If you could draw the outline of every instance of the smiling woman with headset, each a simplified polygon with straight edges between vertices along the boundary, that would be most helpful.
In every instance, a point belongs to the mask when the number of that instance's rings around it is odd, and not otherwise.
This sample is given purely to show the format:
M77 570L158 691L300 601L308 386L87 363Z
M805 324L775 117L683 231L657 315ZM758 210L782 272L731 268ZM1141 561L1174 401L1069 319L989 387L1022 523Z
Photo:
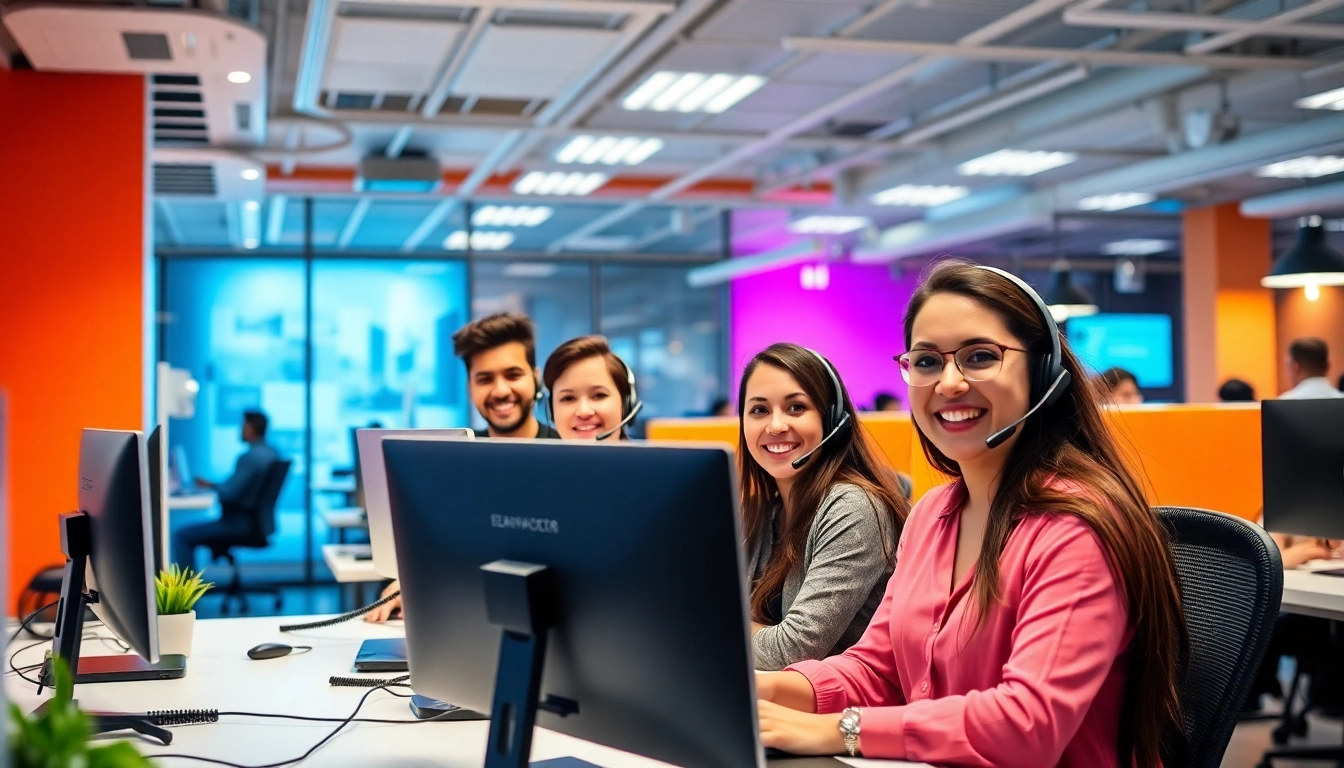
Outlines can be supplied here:
M600 336L583 336L564 342L547 359L543 373L543 382L547 391L545 406L548 418L562 440L605 440L617 435L619 439L628 439L626 427L644 407L636 391L634 374L627 364L612 352L606 339Z
M894 472L884 467L866 433L857 427L854 407L832 365L817 352L792 344L776 344L757 354L745 368L738 398L741 415L738 458L742 481L742 496L756 669L777 670L792 663L840 652L859 639L880 602L895 561L895 547L908 506Z
M862 640L841 655L758 676L759 713L763 743L797 753L843 753L965 766L1157 767L1183 742L1176 678L1187 644L1174 564L1162 529L1104 423L1096 394L1040 299L1024 282L1006 272L959 262L945 262L932 269L912 298L905 317L906 353L898 357L920 441L931 464L957 481L925 494L908 518L887 594Z

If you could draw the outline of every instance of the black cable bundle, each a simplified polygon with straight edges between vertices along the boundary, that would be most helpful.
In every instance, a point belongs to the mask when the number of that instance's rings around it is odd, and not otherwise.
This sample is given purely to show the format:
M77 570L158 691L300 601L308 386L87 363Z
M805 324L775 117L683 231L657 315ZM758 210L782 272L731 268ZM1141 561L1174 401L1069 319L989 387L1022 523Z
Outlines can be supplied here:
M218 710L202 710L182 710L150 711L145 714L145 718L155 725L162 726L173 726L199 724L216 723L220 720Z
M343 623L363 615L387 603L401 595L398 590L366 606L355 610L329 619L302 624L290 625L281 625L278 631L283 632L323 628Z
M385 679L330 676L329 681L330 686L361 687L374 687L405 684L409 683L410 675L405 675L394 678Z

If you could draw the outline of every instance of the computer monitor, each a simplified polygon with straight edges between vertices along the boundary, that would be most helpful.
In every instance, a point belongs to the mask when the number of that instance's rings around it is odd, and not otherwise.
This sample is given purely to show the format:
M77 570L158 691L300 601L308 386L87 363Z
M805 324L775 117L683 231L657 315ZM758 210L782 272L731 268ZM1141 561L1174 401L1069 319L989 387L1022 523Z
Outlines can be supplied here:
M1265 529L1276 532L1328 539L1344 539L1344 398L1314 400L1268 400L1261 403L1262 425L1263 508Z
M391 515L389 508L386 475L381 443L385 436L413 436L425 438L474 439L474 431L464 428L442 429L384 429L362 428L355 431L356 449L356 468L359 485L363 492L363 505L368 523L374 570L383 578L398 579L398 573Z
M185 446L178 445L172 448L171 455L170 475L172 479L170 489L174 493L182 494L189 493L194 490L194 477L191 472L189 461Z
M763 765L758 735L748 603L733 454L724 447L633 444L584 444L534 440L432 441L388 437L383 442L412 676L418 693L492 714L488 765L526 765L533 724L678 765L719 768Z
M154 579L154 548L150 496L150 468L145 437L137 431L85 429L80 437L78 511L59 515L62 548L67 556L53 642L54 655L65 660L78 684L182 677L185 669L184 656L159 654ZM134 651L134 655L79 656L86 604L108 628ZM42 668L42 682L51 685L50 661Z
M148 474L148 495L150 503L151 532L153 559L152 564L154 573L164 570L169 561L170 555L169 551L170 511L169 498L171 491L171 475L168 452L164 443L165 431L161 425L155 427L148 438L146 447Z

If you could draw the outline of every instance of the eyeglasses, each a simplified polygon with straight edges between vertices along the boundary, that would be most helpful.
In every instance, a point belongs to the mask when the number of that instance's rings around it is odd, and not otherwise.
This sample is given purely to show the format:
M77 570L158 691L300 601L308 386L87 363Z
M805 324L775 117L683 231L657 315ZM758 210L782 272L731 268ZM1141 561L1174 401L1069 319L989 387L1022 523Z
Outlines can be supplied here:
M899 366L905 383L915 387L928 387L937 383L943 375L946 357L951 355L958 370L966 381L977 383L991 381L1001 372L1003 359L1007 351L1027 352L1027 350L988 342L967 345L955 350L947 351L928 349L919 349L894 357Z

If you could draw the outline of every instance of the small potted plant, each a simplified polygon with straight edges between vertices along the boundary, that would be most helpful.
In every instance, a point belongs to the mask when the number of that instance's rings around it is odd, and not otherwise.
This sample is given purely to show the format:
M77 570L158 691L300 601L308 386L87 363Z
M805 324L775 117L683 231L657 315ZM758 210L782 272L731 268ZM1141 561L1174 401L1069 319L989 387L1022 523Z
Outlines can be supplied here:
M87 768L150 768L148 761L140 755L130 743L123 741L95 747L89 745L91 727L87 717L72 701L73 679L63 660L55 658L54 663L55 695L42 709L26 717L15 704L9 707L10 726L7 748L9 765L13 768L49 768L53 766L83 766ZM4 762L4 754L0 754L0 763ZM7 729L0 729L1 736Z
M195 617L194 605L214 584L203 582L202 575L190 569L182 569L172 563L168 568L160 572L155 580L160 654L171 654L190 655Z

